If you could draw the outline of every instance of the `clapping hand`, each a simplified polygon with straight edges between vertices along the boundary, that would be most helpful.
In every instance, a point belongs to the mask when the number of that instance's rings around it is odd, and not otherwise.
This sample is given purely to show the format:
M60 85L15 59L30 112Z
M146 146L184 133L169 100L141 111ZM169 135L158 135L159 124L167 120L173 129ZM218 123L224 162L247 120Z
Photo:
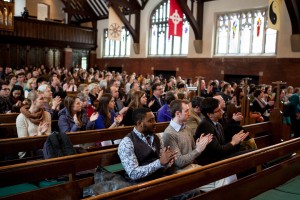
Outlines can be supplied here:
M238 144L240 144L240 142L244 141L244 140L249 134L249 132L244 133L244 132L242 129L239 133L235 134L232 138L231 144L234 146Z
M41 135L45 133L48 129L50 124L47 122L43 123L41 121L38 127L38 135Z
M174 162L176 157L177 152L172 151L170 148L170 146L166 147L164 147L161 153L160 157L159 161L160 160L161 165L167 166L171 166Z
M201 153L202 152L203 152L208 144L212 141L213 137L213 135L211 134L205 134L207 135L201 134L200 139L199 137L196 141L196 147L197 151Z
M60 96L56 96L52 101L52 109L54 110L58 109L60 104L61 104L62 100L61 100Z
M114 122L118 125L122 122L123 119L123 115L119 115L114 118Z
M243 116L241 112L236 112L238 113L233 113L233 117L232 115L233 120L238 122L243 120Z
M148 104L149 109L153 104L154 104L155 100L151 100Z
M98 119L99 113L97 112L95 112L91 115L90 120L92 122Z

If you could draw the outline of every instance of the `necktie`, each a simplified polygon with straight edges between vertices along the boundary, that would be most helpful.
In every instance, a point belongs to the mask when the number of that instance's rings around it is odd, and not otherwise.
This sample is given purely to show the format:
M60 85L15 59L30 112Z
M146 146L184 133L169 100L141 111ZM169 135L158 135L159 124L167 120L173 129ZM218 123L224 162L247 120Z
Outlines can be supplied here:
M222 143L223 145L225 142L224 135L223 134L223 130L221 125L218 121L216 125L217 131L217 132L219 139Z
M160 106L162 106L160 98L157 98Z
M151 138L148 136L147 135L146 139L149 146L153 146L151 144Z

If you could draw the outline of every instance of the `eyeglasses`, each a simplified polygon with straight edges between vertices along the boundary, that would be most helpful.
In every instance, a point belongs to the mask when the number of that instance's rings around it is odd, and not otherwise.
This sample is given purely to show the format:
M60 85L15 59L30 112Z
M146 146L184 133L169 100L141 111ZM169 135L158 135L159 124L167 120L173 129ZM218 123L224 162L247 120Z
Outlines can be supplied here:
M0 90L10 91L10 89L8 88L3 88Z

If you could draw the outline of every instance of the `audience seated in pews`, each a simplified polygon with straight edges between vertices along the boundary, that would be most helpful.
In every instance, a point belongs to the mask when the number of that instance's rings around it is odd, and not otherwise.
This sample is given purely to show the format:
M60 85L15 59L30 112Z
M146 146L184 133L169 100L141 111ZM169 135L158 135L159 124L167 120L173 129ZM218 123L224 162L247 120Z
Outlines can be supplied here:
M172 93L171 91L169 92L167 92L165 96L165 103L157 112L157 122L167 122L171 121L172 117L171 116L170 107L170 103L174 100L178 98L176 96L173 91Z
M212 141L213 135L211 134L202 135L194 141L193 135L191 129L185 125L187 121L189 114L189 106L187 101L179 100L175 100L170 104L170 108L172 116L173 117L169 126L165 130L162 137L163 139L164 146L170 146L171 151L177 152L175 161L173 167L172 172L180 172L184 171L198 167L202 167L200 165L194 164L196 158L200 156L208 144ZM206 192L230 183L236 179L236 177L232 176L203 186L199 189Z
M51 119L54 120L58 120L58 114L60 105L62 101L63 100L59 97L61 96L55 96L57 97L53 98L52 93L50 86L46 84L43 84L38 87L38 92L42 93L43 94L44 102L44 110L50 113L51 115Z
M21 112L20 111L20 109L24 104L23 105L24 97L24 91L22 87L18 85L14 85L11 90L9 98L9 100L12 104L12 110L10 111L17 113Z
M18 137L24 137L41 135L45 134L49 135L51 132L51 117L49 112L43 110L44 102L43 94L40 93L36 91L31 91L28 95L28 101L29 105L24 106L20 109L21 113L18 116L16 120L16 125L17 129Z
M9 98L10 90L7 82L5 82L1 81L0 84L1 88L0 95L0 114L10 113L12 109L12 104L9 100Z
M58 124L60 132L75 132L81 130L86 130L93 129L95 120L97 119L99 114L97 112L92 114L93 115L89 118L88 118L86 113L82 111L82 103L80 99L78 98L71 97L67 96L64 100L64 105L65 107L61 110L59 112L59 119Z
M195 134L195 138L199 138L201 134L206 134L213 133L213 138L212 142L207 145L207 147L202 154L198 159L199 164L203 165L212 163L223 159L237 152L237 147L250 133L244 133L243 130L233 136L231 142L225 144L225 139L223 129L221 125L218 120L222 118L224 112L220 106L219 100L209 97L202 101L201 110L202 113L205 117L198 127Z
M133 115L133 111L138 108L145 107L147 107L147 100L146 93L143 91L135 91L132 96L131 98L131 102L129 103L127 111L123 119L122 124L124 124L126 126L130 126L134 125ZM152 107L151 106L154 102L155 101L151 101L148 103L148 107Z
M264 121L269 121L270 109L274 104L274 101L272 101L266 102L264 99L264 92L260 89L258 89L254 91L254 99L253 104L251 110L253 112L259 112L262 116L264 119Z
M200 97L196 96L197 97L193 97L191 104L189 115L188 119L187 120L186 124L191 130L194 137L197 128L200 123L203 119L204 117L201 112L201 104L204 99L204 97Z
M163 176L166 169L172 165L176 156L176 152L174 152L168 147L163 148L162 144L158 136L154 134L156 120L154 115L149 108L138 108L133 111L133 115L135 124L133 131L123 138L119 145L118 149L118 153L119 157L129 179L137 182L141 182L155 179Z
M37 78L31 78L27 81L26 86L26 88L24 88L24 94L25 98L27 98L30 91L32 91L36 90L37 86Z
M156 83L152 85L152 89L153 95L148 100L148 104L154 100L154 103L149 106L149 107L152 111L153 112L157 112L159 109L160 108L164 105L164 100L162 99L163 89L161 83Z

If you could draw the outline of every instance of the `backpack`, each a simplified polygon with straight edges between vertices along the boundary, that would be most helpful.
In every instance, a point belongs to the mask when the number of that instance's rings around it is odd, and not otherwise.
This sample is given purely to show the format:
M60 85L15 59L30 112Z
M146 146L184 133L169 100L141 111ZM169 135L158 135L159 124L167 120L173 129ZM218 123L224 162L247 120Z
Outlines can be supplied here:
M65 133L54 131L48 137L44 144L43 149L44 158L46 159L51 158L59 157L63 156L76 154L76 152L69 138L66 133Z

